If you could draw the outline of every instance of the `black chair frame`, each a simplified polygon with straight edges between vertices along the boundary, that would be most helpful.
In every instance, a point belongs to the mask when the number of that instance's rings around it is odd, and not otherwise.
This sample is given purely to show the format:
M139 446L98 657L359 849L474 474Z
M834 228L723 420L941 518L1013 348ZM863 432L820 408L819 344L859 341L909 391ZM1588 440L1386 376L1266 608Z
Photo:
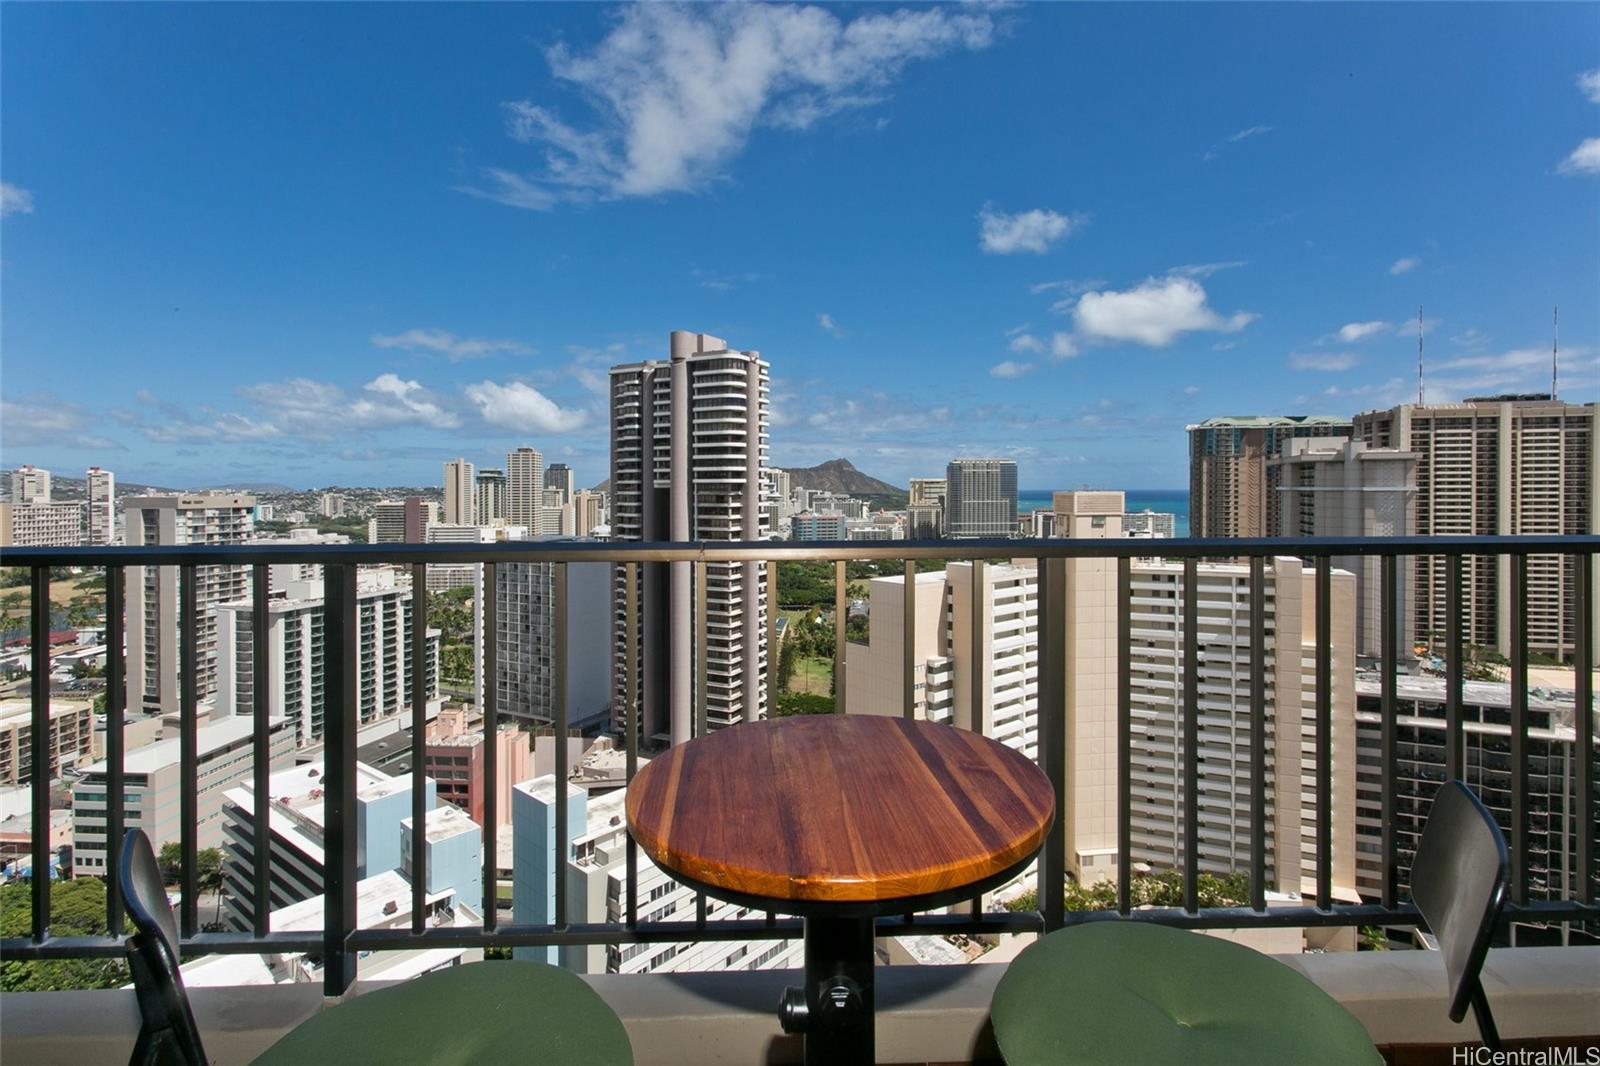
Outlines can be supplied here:
M142 1023L129 1066L207 1066L208 1062L181 976L178 935L153 848L143 830L131 829L124 836L119 871L119 882L126 911L136 930L125 943L127 958L133 977Z

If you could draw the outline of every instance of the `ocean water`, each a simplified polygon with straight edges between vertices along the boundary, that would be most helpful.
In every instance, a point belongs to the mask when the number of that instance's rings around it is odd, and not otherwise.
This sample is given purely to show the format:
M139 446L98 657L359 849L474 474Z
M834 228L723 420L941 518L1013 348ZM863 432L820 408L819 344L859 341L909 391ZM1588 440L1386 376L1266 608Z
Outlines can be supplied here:
M1127 490L1126 495L1127 510L1135 512L1147 510L1176 514L1176 535L1183 538L1189 535L1188 495L1186 489L1152 489L1148 490ZM1050 509L1053 505L1053 490L1019 489L1018 510L1019 516L1035 509Z

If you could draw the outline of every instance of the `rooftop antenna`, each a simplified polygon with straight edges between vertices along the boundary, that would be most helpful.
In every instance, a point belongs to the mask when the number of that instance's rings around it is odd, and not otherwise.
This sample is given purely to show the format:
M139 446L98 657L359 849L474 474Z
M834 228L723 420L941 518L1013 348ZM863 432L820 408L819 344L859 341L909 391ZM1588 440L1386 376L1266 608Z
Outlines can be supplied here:
M1557 305L1553 310L1552 373L1551 399L1555 401L1558 397L1557 388L1558 382L1557 377L1559 342L1559 309Z
M1423 307L1419 304L1418 321L1418 362L1417 366L1418 378L1418 406L1424 405L1424 376L1423 353Z

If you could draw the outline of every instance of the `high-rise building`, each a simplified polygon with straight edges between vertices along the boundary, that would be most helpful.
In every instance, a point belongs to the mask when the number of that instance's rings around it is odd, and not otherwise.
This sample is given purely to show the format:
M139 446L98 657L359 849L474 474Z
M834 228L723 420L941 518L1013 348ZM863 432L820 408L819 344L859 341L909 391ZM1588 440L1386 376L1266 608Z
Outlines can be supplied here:
M545 488L542 494L542 503L540 511L540 527L537 532L543 536L574 536L572 507L570 501L562 490L554 488Z
M33 547L64 547L81 545L84 541L85 510L82 504L74 502L51 503L40 497L30 504L17 505L9 502L0 505L0 546Z
M1442 678L1401 674L1396 677L1396 759L1394 771L1398 802L1386 816L1382 803L1382 674L1366 671L1356 681L1359 776L1357 797L1358 881L1363 896L1379 897L1382 891L1382 835L1386 817L1393 823L1396 837L1396 875L1399 886L1409 885L1411 863L1433 799L1446 774L1446 681ZM1528 694L1528 769L1529 897L1535 900L1571 900L1600 887L1600 862L1591 867L1585 880L1579 865L1578 833L1600 821L1600 801L1587 812L1580 811L1571 785L1581 758L1600 759L1600 738L1592 738L1586 754L1576 746L1574 693L1539 689ZM1462 779L1492 812L1508 839L1513 832L1510 686L1503 682L1466 681L1462 687Z
M501 563L495 568L497 708L502 718L534 726L551 726L555 716L555 576L554 563ZM573 563L567 565L565 695L568 728L592 735L606 725L613 688L610 637L610 567L603 563ZM475 597L476 627L482 631L482 595Z
M542 454L535 449L525 446L507 454L505 517L509 524L525 527L533 535L540 533L544 483Z
M341 494L325 492L320 496L319 512L324 518L343 517L346 511L347 499Z
M730 350L725 341L705 335L675 330L670 337L670 358L611 368L611 450L612 538L619 540L763 540L769 531L761 504L768 449L768 366L757 353ZM638 613L640 702L646 734L683 742L691 736L696 654L706 667L708 721L714 728L763 717L766 694L764 563L709 563L706 589L708 648L694 650L693 565L644 563ZM618 611L613 631L617 655L615 711L625 708L626 618L623 595L624 567L615 567Z
M327 696L337 688L325 675L327 644L324 591L321 583L290 582L283 596L268 603L268 714L288 722L300 747L311 745L323 737ZM392 569L361 571L358 584L357 703L360 727L403 714L410 709L412 660L410 630L413 593L408 581L398 581ZM254 714L254 665L256 652L251 601L247 597L217 605L219 659L216 717ZM438 701L439 629L428 629L424 668L430 706Z
M475 489L473 465L461 457L444 463L442 522L447 524L466 525L476 524Z
M85 515L85 543L94 546L111 545L115 540L116 534L115 511L115 477L113 472L95 466L88 469L85 476L87 501Z
M88 700L72 700L53 696L49 701L48 774L52 781L59 780L64 769L76 768L87 762L93 751L95 716ZM33 765L31 699L6 699L0 701L0 787L24 785L31 782Z
M27 464L12 471L10 481L10 498L13 506L19 507L33 504L37 502L49 504L52 498L51 479L50 471Z
M1190 535L1209 538L1277 536L1278 530L1277 470L1269 462L1283 451L1287 441L1300 438L1338 438L1351 436L1351 420L1327 416L1229 416L1209 419L1187 427L1190 440Z
M1396 537L1416 533L1416 454L1394 449L1376 449L1346 438L1291 438L1278 458L1269 461L1280 493L1279 535L1297 537ZM1356 643L1358 655L1375 657L1382 654L1382 619L1385 612L1381 591L1380 560L1377 556L1351 555L1333 557L1333 566L1356 575ZM1409 658L1413 642L1411 625L1415 610L1414 576L1410 567L1397 567L1396 596L1386 610L1396 619L1396 653Z
M426 543L427 529L438 522L438 504L415 496L410 496L401 501L382 501L375 504L368 525L368 543Z
M820 513L809 511L793 515L791 519L791 537L797 541L818 541L843 540L848 538L848 523L846 517L840 512Z
M1600 530L1600 491L1596 488L1595 441L1600 431L1600 405L1568 403L1537 394L1478 398L1452 404L1404 405L1357 415L1353 435L1370 448L1402 450L1416 455L1416 534L1424 536L1467 535L1587 534ZM1528 557L1526 625L1530 652L1567 659L1574 653L1577 565L1570 556L1537 555ZM1502 556L1468 556L1463 559L1463 640L1509 654L1512 634L1511 566ZM1447 633L1446 598L1447 562L1442 556L1418 556L1414 561L1417 639L1442 648Z
M562 494L563 503L569 501L577 490L574 473L568 464L562 463L552 463L545 469L543 485L546 490L559 490Z
M588 537L593 535L595 529L606 522L604 493L579 489L573 496L574 526L573 535L580 537Z
M914 585L913 681L916 716L979 731L1035 759L1038 752L1038 594L1035 568L1031 565L960 562L936 572L917 572ZM906 582L903 576L875 578L869 584L871 626L867 643L847 643L844 679L847 712L899 716L903 711Z
M129 567L127 585L127 686L129 706L151 713L174 714L180 710L179 656L180 576L178 566ZM129 546L243 544L252 533L255 499L247 494L213 494L133 497L124 501L125 541ZM197 654L195 669L199 700L214 694L217 685L218 663L216 605L248 596L248 570L245 566L196 566Z
M484 468L476 472L476 493L475 523L480 526L493 526L506 520L507 479L504 470Z
M938 503L913 503L908 506L907 513L908 535L911 539L937 539L943 535L943 506Z
M1124 534L1131 537L1172 538L1176 536L1176 514L1168 512L1157 512L1147 509L1139 512L1128 512L1123 515L1123 528Z
M184 828L181 816L183 787L194 784L183 775L180 737L174 736L126 752L124 762L124 827L143 829L153 842L179 841ZM199 726L194 736L199 786L197 797L198 817L195 829L198 848L218 847L223 843L223 800L225 791L250 778L254 762L254 727L250 719L226 718ZM73 788L73 870L77 876L106 876L106 798L110 775L108 765L102 761L87 765ZM275 768L292 763L295 749L293 734L284 720L273 718L268 723L269 765Z
M1016 536L1018 528L1018 512L1017 463L1007 459L961 458L950 461L947 470L945 528L950 538L1007 538Z
M932 504L944 507L947 501L947 478L912 478L909 483L908 504L912 506L923 504Z
M426 589L431 592L474 586L482 567L481 563L460 562L430 563L427 568ZM438 523L427 527L426 543L446 543L465 544L492 543L495 538L494 528L468 524L454 524Z

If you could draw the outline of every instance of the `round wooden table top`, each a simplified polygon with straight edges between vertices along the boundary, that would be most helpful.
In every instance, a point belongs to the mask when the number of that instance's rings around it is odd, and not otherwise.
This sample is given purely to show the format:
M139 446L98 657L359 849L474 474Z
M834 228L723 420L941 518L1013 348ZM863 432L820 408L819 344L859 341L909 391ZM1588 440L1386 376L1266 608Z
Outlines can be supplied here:
M1033 855L1054 820L1054 797L1047 777L1027 757L983 736L946 725L886 717L824 715L744 723L673 748L641 769L627 791L629 832L658 865L708 888L780 901L858 903L897 900L960 889L996 875Z

